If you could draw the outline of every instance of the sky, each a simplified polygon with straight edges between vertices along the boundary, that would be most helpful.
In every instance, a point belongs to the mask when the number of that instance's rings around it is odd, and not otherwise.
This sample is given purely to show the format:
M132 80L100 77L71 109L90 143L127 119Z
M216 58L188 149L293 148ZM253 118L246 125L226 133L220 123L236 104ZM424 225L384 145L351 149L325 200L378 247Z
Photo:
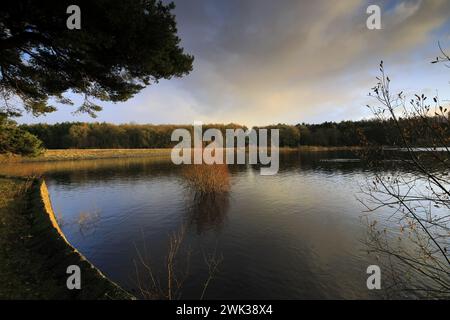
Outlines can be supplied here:
M178 32L186 52L195 56L192 73L180 79L163 80L144 89L132 99L122 103L101 103L103 109L95 120L86 115L73 115L76 106L60 106L57 112L39 117L25 115L17 120L21 123L76 121L123 123L190 124L197 120L206 123L237 123L249 126L282 123L320 123L326 121L356 120L372 117L365 105L375 103L367 94L375 83L380 60L384 61L385 68L392 81L392 89L408 94L423 93L432 96L438 94L441 100L450 100L450 69L441 64L429 63L439 55L438 41L450 51L450 0L429 0L377 1L355 0L334 1L322 0L311 1L289 0L174 0ZM365 12L371 3L381 7L381 30L369 30L365 24L369 15Z

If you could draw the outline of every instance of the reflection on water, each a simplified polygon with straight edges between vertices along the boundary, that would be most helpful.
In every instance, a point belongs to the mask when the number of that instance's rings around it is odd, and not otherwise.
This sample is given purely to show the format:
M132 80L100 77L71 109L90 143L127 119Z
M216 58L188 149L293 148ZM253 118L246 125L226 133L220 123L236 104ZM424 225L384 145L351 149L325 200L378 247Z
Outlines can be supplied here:
M220 164L210 165L203 164L199 165L185 166L182 171L182 176L185 180L188 203L186 207L187 211L188 221L190 225L195 225L198 233L213 229L219 230L225 220L227 212L229 208L230 182L230 173L227 164Z
M36 162L14 163L1 163L0 174L19 175L44 175L49 172L54 173L58 173L56 172L75 174L79 176L86 173L95 171L99 173L103 172L120 171L127 171L128 169L139 168L143 169L146 168L151 169L147 164L151 164L151 168L157 165L168 165L167 159L148 157L138 157L140 158L116 159L79 160L73 161L50 161Z
M76 222L78 224L79 232L84 235L83 236L89 233L95 232L97 226L100 221L101 217L100 213L97 209L93 211L89 212L80 212L78 218Z
M197 233L200 234L211 229L219 231L223 225L230 205L229 193L213 193L194 197L192 198L192 202L187 208L187 213L189 224L195 226Z
M380 294L366 289L366 267L377 262L374 257L368 256L362 240L366 235L366 229L360 219L362 208L355 195L359 190L359 184L365 182L372 174L362 163L354 161L320 161L326 159L356 159L355 154L339 152L295 153L280 154L280 171L275 176L261 176L257 165L228 165L230 185L229 192L196 197L192 190L187 190L181 167L167 161L142 158L4 165L2 171L11 174L41 173L46 177L55 211L61 213L64 231L69 241L106 274L130 291L136 292L133 261L136 257L136 245L145 241L156 273L164 274L164 260L167 254L167 237L187 222L188 228L185 240L192 251L190 275L183 288L183 298L199 298L207 272L202 253L217 250L223 257L219 274L210 285L206 298L265 299L346 298L375 298ZM92 229L81 231L79 223L80 213L100 212ZM395 170L388 164L385 170Z

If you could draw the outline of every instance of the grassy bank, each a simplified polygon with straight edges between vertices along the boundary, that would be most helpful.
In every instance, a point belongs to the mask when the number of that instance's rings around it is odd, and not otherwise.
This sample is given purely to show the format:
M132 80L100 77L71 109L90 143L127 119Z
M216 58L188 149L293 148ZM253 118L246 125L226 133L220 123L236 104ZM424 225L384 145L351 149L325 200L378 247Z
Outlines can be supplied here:
M104 277L86 260L61 237L58 230L53 224L51 217L48 213L51 208L48 200L45 196L46 188L40 181L27 179L0 177L0 238L0 299L127 299L132 298L128 294ZM78 265L81 270L82 290L68 290L66 286L67 275L66 270L69 265Z
M104 159L114 158L143 157L153 156L158 157L165 157L170 156L170 149L57 149L53 150L45 150L42 155L35 157L26 157L7 155L0 156L0 161L7 162L28 162L51 161L74 160Z
M8 156L6 155L0 156L0 162L28 162L51 161L74 160L106 159L113 158L153 157L170 157L171 150L169 147L164 149L64 149L46 150L42 155L35 157ZM305 152L319 152L328 151L351 150L356 150L360 147L335 147L313 146L301 146L297 148L280 148L280 152L298 151Z

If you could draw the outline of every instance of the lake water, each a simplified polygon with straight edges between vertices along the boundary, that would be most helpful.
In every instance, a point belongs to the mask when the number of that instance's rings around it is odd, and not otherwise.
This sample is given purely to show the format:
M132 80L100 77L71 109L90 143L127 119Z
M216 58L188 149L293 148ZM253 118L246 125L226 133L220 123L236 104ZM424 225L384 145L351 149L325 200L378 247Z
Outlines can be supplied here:
M34 170L44 172L54 209L68 241L111 279L138 296L138 276L141 283L148 280L138 253L152 269L155 276L164 285L167 278L165 265L170 235L184 229L185 235L178 256L178 269L182 271L189 265L189 271L181 291L181 298L199 299L209 272L204 258L212 255L221 260L217 272L207 288L205 299L330 299L377 298L382 293L368 290L366 284L368 265L377 264L375 257L368 255L364 242L367 230L362 215L363 206L356 200L361 185L373 175L362 163L353 160L356 156L348 152L292 153L280 154L280 171L275 176L261 176L256 165L229 166L230 192L224 195L196 201L181 174L182 167L171 164L170 160L141 158L31 164Z

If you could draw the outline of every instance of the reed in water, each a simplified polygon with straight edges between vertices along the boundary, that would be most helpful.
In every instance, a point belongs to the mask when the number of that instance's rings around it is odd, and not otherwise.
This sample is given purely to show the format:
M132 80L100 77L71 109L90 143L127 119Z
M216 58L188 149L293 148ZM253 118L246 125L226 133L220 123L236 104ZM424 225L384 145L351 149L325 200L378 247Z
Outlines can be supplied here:
M189 188L190 188L195 192L196 196L202 196L220 193L227 193L230 189L230 182L228 166L225 164L214 164L210 165L204 164L195 164L191 165L187 165L183 170L183 176Z

